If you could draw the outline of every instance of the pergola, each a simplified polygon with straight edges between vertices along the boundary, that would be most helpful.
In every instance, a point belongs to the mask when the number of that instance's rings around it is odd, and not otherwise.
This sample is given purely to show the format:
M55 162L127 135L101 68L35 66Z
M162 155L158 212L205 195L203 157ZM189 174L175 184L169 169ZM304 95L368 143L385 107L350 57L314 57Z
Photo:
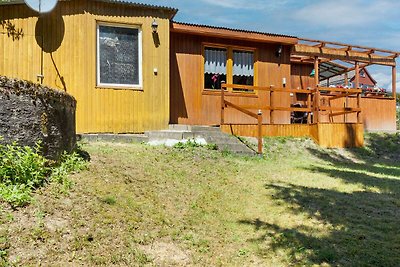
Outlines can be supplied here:
M363 46L309 39L299 38L299 42L293 46L291 53L291 62L300 62L314 64L315 74L315 86L317 87L321 81L325 80L338 75L346 74L350 71L355 71L355 87L359 88L359 69L372 65L380 65L387 66L392 68L392 94L394 98L396 95L396 59L400 54L400 52Z

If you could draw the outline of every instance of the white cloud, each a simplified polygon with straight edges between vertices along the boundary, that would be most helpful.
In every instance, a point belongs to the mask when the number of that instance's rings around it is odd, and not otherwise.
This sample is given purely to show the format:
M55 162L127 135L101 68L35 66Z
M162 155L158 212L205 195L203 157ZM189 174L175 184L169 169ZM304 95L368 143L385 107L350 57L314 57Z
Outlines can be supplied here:
M342 30L346 30L350 31L355 30L353 27L367 27L382 20L386 20L391 18L395 19L397 15L393 11L399 8L400 3L396 1L383 0L377 1L353 0L355 1L341 0L329 0L316 3L312 3L304 6L293 14L297 20L303 21L316 26L324 26L330 28L339 28ZM343 27L349 27L351 28L345 28Z
M389 91L393 90L392 89L392 77L390 74L381 72L377 72L375 73L371 73L372 77L377 81L377 85L386 89ZM399 71L396 75L396 88L399 88L400 90L400 75Z

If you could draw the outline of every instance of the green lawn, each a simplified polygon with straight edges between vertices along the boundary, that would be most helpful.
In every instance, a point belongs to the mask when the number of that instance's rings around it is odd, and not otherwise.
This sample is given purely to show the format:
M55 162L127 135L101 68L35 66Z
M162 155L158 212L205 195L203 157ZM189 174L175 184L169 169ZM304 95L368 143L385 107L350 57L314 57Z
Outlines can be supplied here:
M398 266L400 262L400 135L369 135L370 144L366 149L338 150L320 149L310 141L284 138L266 140L266 158L245 158L202 148L178 148L155 147L137 144L89 143L82 146L91 156L89 170L70 176L74 184L68 193L60 194L52 184L35 193L35 201L28 207L12 210L3 203L0 220L0 256L5 264L56 266L154 266L286 266L290 265L361 266Z

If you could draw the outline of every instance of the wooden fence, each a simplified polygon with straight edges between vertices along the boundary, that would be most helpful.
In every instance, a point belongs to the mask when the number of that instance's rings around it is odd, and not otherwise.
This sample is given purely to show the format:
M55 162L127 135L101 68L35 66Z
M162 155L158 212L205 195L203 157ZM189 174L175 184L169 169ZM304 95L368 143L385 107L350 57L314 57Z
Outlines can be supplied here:
M330 122L333 122L331 118L342 115L352 113L357 113L357 123L361 123L361 109L360 105L362 89L356 89L336 88L328 87L320 87L318 86L314 89L295 89L268 87L252 86L232 84L221 84L221 126L227 124L225 121L225 109L229 107L245 114L257 120L257 125L258 153L262 154L262 137L263 111L266 111L270 113L270 124L274 125L273 116L273 111L305 112L307 115L307 124L320 124L320 111L328 111L329 113ZM230 88L253 91L265 91L269 92L269 103L261 104L257 106L237 105L225 99L225 91ZM307 94L307 103L305 107L298 107L288 106L284 107L276 105L273 100L273 94L279 92L296 93ZM356 107L349 107L347 103L344 107L339 107L331 106L330 101L341 98L347 98L355 95L357 98ZM321 97L322 95L327 102L325 105L321 105ZM253 111L257 109L257 113Z

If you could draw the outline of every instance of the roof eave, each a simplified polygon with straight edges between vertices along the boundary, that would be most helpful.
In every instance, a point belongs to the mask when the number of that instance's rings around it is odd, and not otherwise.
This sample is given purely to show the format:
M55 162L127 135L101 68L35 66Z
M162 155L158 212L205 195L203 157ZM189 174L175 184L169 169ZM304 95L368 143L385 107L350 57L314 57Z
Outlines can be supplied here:
M122 0L92 0L95 1L107 3L114 4L126 5L144 8L159 10L163 10L170 13L169 19L173 19L177 13L178 9L170 7L153 5L140 3L130 2ZM0 2L0 6L3 5L9 5L24 4L24 0L10 0L6 2ZM69 0L58 0L61 1L71 1Z
M154 5L141 3L130 2L123 0L92 0L95 1L102 2L106 3L115 4L125 5L137 7L141 8L145 8L158 10L162 10L166 11L170 13L169 19L171 19L172 20L175 16L177 14L178 10L177 8L173 8L171 7Z
M256 42L273 43L277 43L287 45L293 45L298 43L298 39L296 37L282 36L277 36L260 33L238 30L223 28L218 28L209 26L197 25L192 25L183 23L171 22L171 32L182 33L212 37L229 39L233 39L249 41Z

